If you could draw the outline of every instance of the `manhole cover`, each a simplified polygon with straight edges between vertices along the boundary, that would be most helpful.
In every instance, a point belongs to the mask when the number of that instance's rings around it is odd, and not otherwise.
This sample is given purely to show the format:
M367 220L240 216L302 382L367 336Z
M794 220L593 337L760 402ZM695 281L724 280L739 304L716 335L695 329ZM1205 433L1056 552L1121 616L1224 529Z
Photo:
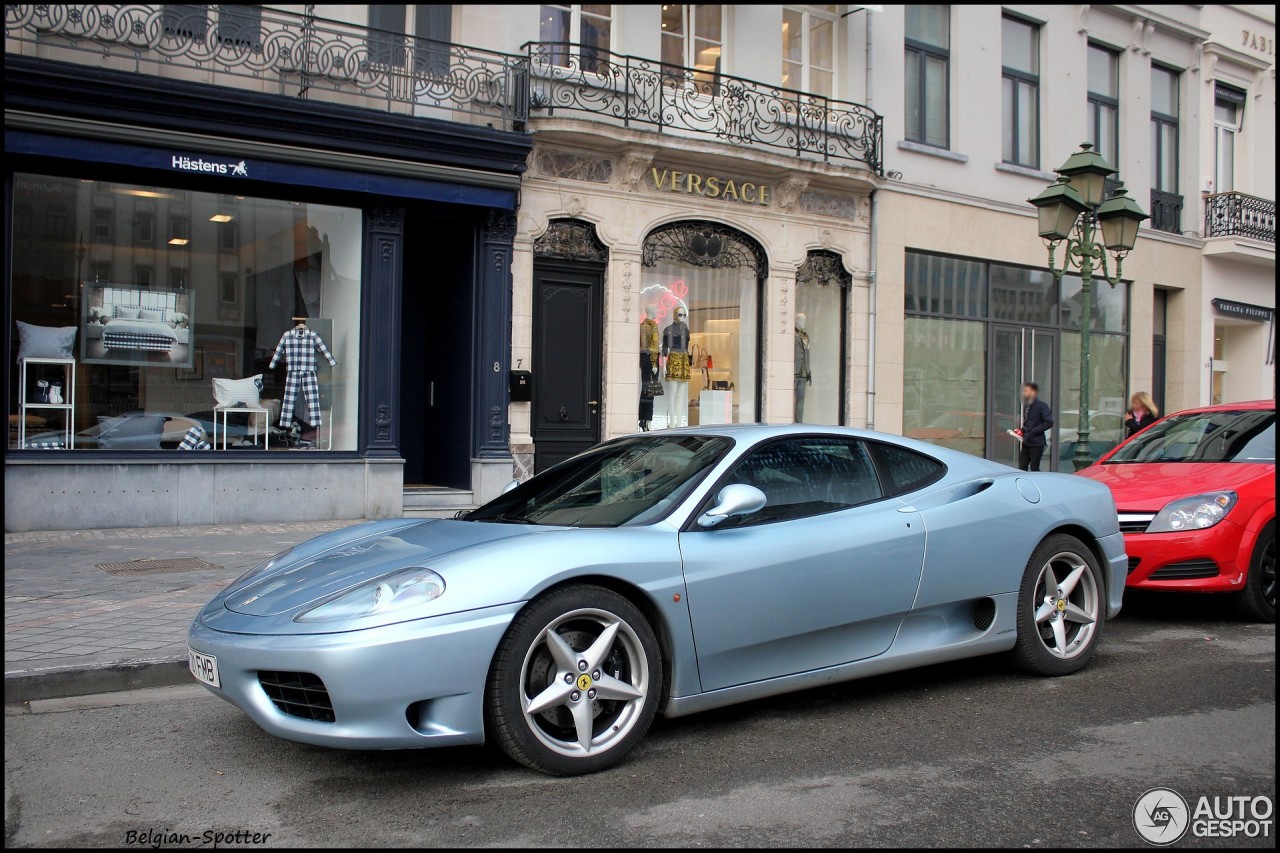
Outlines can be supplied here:
M122 562L98 564L98 567L109 574L120 576L141 576L157 574L190 572L223 569L220 565L212 564L197 558L181 558L177 559L144 559Z

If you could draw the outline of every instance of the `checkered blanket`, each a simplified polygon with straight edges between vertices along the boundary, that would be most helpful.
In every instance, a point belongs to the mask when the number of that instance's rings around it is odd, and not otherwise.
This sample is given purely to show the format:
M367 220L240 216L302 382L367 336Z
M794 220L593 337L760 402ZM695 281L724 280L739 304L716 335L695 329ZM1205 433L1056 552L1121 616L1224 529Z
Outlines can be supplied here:
M102 340L104 347L108 349L124 349L167 352L172 351L175 342L171 336L156 334L117 332L113 332L108 329L103 332Z
M59 450L66 449L64 441L60 439L48 439L46 440L31 440L26 442L26 449L39 450Z
M211 445L208 440L204 429L198 425L194 425L186 433L178 446L177 450L207 450L211 449Z

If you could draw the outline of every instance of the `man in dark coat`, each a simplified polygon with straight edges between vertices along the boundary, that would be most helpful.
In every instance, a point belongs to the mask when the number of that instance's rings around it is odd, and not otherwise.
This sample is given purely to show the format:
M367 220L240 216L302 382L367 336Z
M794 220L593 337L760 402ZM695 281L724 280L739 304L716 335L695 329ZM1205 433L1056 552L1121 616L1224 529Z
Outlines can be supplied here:
M1033 382L1023 385L1023 411L1021 428L1016 431L1021 440L1018 468L1025 471L1040 471L1041 460L1047 445L1046 433L1054 424L1049 406L1038 397L1039 386Z

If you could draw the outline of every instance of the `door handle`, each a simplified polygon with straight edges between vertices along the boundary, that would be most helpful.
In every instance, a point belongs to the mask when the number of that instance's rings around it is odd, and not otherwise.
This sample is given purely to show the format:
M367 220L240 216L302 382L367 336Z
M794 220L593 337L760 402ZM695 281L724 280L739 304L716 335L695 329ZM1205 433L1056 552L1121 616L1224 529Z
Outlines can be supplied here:
M588 401L588 405L595 407L599 405L598 401L592 400L594 401Z

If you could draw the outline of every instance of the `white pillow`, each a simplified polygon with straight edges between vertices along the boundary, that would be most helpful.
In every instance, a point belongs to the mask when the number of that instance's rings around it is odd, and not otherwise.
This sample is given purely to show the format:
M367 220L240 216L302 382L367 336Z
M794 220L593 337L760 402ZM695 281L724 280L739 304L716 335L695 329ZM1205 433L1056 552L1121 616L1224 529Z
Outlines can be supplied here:
M165 318L165 311L158 309L141 309L138 319L147 321L158 322L163 322Z
M216 378L212 380L213 391L217 407L234 407L240 403L250 407L260 407L260 394L263 387L262 375L258 374L251 377L236 380Z
M30 324L17 320L20 342L19 360L30 358L73 358L73 348L77 327L47 327Z
M139 319L141 309L134 307L115 305L113 312L113 316L122 319Z

